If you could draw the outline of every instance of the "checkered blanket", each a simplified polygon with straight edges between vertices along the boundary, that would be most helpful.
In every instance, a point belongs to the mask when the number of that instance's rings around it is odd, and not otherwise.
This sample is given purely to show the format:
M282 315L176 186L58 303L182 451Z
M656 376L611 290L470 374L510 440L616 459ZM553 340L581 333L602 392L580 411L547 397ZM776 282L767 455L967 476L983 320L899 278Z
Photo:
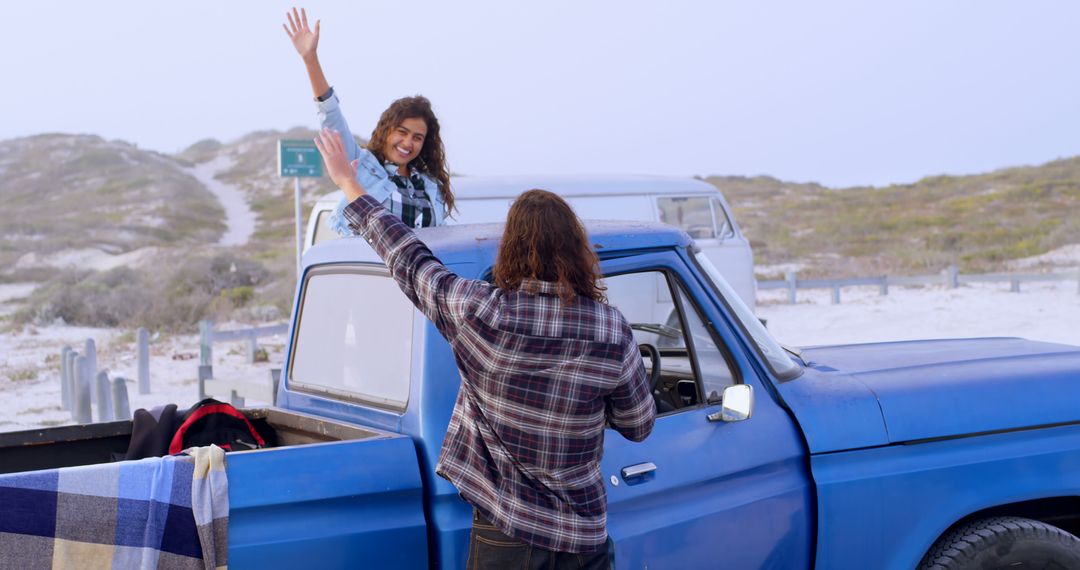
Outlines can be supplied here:
M224 452L215 446L187 450L187 454L142 460L0 475L0 569L108 568L210 569L226 567L228 512L228 497Z

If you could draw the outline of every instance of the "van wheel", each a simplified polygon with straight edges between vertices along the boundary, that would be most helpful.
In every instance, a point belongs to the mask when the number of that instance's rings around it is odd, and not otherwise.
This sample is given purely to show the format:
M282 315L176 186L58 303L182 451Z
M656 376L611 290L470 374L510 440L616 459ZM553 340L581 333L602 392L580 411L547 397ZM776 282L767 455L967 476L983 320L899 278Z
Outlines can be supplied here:
M1071 569L1080 568L1080 539L1057 527L1034 520L1016 517L995 517L976 521L959 528L940 539L930 550L919 566L920 570L949 570L1014 567L1048 569Z

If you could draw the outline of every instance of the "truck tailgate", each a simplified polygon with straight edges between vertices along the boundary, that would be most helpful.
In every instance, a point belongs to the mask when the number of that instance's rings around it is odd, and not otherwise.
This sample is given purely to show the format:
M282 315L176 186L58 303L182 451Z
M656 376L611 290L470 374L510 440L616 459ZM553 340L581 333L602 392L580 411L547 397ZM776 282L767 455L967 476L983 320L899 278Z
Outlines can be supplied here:
M390 434L369 439L337 441L229 454L227 467L230 507L229 562L237 567L347 567L386 568L425 567L428 563L422 487L415 448L410 438Z

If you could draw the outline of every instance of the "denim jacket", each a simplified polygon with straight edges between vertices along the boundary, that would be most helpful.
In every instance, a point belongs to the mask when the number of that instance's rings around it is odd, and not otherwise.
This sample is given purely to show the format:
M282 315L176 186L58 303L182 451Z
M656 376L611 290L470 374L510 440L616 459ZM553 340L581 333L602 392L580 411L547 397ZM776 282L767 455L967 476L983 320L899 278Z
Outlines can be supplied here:
M368 194L389 208L393 193L399 191L389 176L396 173L397 166L392 163L380 164L376 156L368 150L357 145L355 140L341 111L337 94L333 93L327 100L318 102L318 111L321 127L338 131L341 135L349 161L359 159L357 170L357 179ZM432 201L435 227L445 224L446 208L441 189L436 180L426 174L418 174L424 180L425 188L437 190L427 192ZM343 210L348 204L347 199L343 197L328 218L327 223L337 234L344 236L355 235L344 219Z

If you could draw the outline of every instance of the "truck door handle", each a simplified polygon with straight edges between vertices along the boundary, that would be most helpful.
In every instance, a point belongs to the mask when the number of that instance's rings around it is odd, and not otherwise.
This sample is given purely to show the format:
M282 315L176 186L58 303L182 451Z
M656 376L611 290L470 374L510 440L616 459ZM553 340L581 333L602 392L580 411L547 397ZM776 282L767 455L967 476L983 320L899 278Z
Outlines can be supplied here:
M651 462L646 462L622 468L621 473L624 480L642 476L655 471L657 468L655 464Z

